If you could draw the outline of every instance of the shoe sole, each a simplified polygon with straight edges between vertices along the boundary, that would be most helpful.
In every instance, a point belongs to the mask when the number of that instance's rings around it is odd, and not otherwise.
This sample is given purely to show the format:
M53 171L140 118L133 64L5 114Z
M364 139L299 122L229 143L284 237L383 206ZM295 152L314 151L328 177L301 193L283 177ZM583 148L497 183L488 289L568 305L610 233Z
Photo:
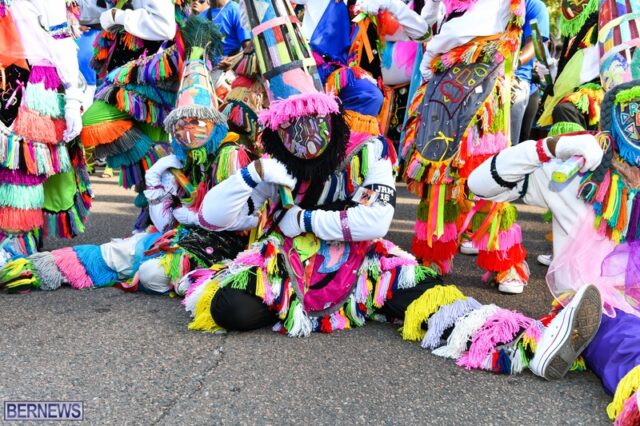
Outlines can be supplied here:
M502 287L500 284L498 287L498 291L505 294L522 294L524 290L524 286L518 287L517 288L513 287Z
M536 258L537 263L541 265L549 267L551 263L551 262L544 260L546 261L542 261L538 258L537 260Z
M465 248L461 246L459 250L461 254L468 255L477 255L479 254L479 250L474 248Z
M594 337L600 325L601 317L601 295L593 285L586 288L581 301L570 314L565 316L560 332L555 340L563 343L555 345L553 341L545 353L541 354L539 366L540 375L548 380L558 380L565 376L574 362ZM573 329L578 333L572 339Z

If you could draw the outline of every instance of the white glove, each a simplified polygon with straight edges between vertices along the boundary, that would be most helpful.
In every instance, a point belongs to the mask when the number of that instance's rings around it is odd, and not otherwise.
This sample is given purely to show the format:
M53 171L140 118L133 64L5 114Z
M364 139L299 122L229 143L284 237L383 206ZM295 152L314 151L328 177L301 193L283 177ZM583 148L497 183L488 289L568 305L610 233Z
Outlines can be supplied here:
M297 236L304 232L303 219L302 214L303 210L299 206L295 205L288 210L279 224L279 228L284 235L290 238L296 237Z
M420 66L420 70L423 80L426 82L430 81L434 75L430 65L433 59L428 50L427 50L424 55L421 62Z
M420 15L425 20L426 24L430 27L438 21L441 3L441 0L426 0Z
M166 171L171 168L176 168L181 169L183 166L179 159L174 154L170 154L156 161L151 168L149 168L145 174L145 179L147 186L156 186L160 185L161 181L161 175Z
M386 10L394 16L403 29L406 37L416 40L424 39L430 32L428 23L423 19L406 4L400 0L358 0L355 6L355 10L372 15L378 15L381 10ZM394 37L394 40L398 40L403 39L400 37Z
M124 11L115 9L115 18L114 15L113 9L110 9L100 14L100 23L102 27L105 31L109 31L113 29L117 25L124 25Z
M579 156L584 158L584 164L581 169L581 173L594 170L600 165L603 155L603 151L596 139L593 135L585 134L584 135L566 136L560 137L556 145L555 154L556 158L563 160L567 160L573 156Z
M171 168L182 168L183 166L179 159L175 155L171 154L160 159L145 173L145 181L147 188L144 192L145 197L151 202L161 199L170 194L177 195L178 185L175 178L172 173L168 171Z
M173 215L176 220L180 223L184 225L199 225L199 219L198 214L191 209L187 207L182 206L173 210Z
M64 141L68 142L74 139L81 133L83 125L82 123L81 102L75 99L67 99L65 105L65 117L66 127L63 136Z
M177 195L178 191L178 184L174 176L171 172L166 171L160 175L160 179L158 185L149 186L143 192L145 196L149 202L154 202L165 198L170 195Z
M260 161L262 169L262 174L261 181L287 187L291 189L294 189L296 185L296 179L290 175L284 164L273 158L261 158ZM255 169L255 162L248 166ZM251 174L255 176L257 173Z
M387 9L383 5L389 2L385 0L357 0L355 6L355 10L364 13L372 15L377 15L381 9Z

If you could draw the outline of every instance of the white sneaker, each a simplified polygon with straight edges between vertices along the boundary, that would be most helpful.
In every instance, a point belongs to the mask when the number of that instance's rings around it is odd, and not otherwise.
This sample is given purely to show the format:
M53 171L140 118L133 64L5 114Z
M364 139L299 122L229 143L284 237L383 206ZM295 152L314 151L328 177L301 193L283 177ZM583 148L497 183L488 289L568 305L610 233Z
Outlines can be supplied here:
M525 284L522 280L518 279L512 280L511 279L498 284L498 290L503 293L510 294L521 294L524 290Z
M460 245L459 249L460 253L467 255L478 255L479 251L479 249L473 246L472 242L469 240L464 240Z
M515 267L511 267L506 276L501 278L501 281L498 282L498 290L503 293L510 294L522 294L527 283L527 281L522 278L518 272ZM527 278L528 278L529 274L529 269L528 265L525 260L520 266L525 269Z
M592 285L587 285L580 288L572 300L551 322L545 331L529 367L533 373L548 380L556 380L562 378L567 372L580 354L592 340L599 327L602 314L601 297L597 288Z
M553 255L551 254L547 254L549 255L540 255L537 257L537 261L539 264L549 267L553 260Z

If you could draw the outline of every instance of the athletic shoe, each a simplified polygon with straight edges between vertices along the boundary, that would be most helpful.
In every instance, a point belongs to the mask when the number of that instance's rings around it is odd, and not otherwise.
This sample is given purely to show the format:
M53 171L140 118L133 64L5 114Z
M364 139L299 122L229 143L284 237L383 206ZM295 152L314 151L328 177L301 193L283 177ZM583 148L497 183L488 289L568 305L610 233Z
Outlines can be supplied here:
M529 367L533 373L548 380L556 380L562 378L571 367L573 363L594 337L599 327L602 314L601 297L597 288L592 285L585 285L578 290L573 299L551 322L545 331Z
M525 287L529 276L529 268L527 262L523 261L521 265L524 276L521 275L515 267L511 267L503 277L503 273L499 274L498 285L498 290L503 293L510 294L519 294L523 293Z
M553 255L551 254L547 254L549 255L540 255L537 257L537 261L539 264L549 267L553 260Z
M478 248L474 247L471 241L469 240L465 240L460 244L460 248L459 249L460 253L467 255L478 255L479 251Z

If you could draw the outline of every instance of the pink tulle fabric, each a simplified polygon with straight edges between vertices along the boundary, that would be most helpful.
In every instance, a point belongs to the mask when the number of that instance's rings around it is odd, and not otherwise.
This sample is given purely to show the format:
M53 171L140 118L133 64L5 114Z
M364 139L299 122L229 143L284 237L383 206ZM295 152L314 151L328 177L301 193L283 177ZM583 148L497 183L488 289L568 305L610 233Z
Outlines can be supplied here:
M567 243L554 254L554 259L549 268L546 279L550 290L556 298L564 293L574 291L587 284L592 284L599 288L602 298L604 312L611 317L615 317L615 308L634 315L640 316L640 311L630 303L625 295L626 267L629 256L622 253L614 259L608 259L608 267L603 275L604 260L616 249L615 243L599 233L594 227L594 214L590 208L583 220L579 220L567 239Z

